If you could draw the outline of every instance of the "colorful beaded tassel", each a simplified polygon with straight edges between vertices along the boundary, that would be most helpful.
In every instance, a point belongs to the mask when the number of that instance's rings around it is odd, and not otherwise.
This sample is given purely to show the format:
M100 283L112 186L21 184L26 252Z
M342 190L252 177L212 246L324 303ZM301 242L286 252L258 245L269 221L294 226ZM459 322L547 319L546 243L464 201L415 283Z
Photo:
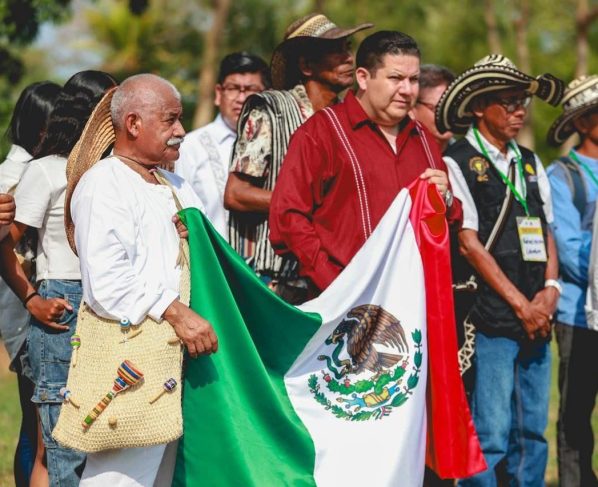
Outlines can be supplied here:
M77 334L73 334L70 339L70 344L73 350L72 355L72 363L73 367L75 367L77 363L77 358L78 350L81 345L81 339L79 335Z
M83 421L82 425L85 429L89 428L98 417L110 403L117 394L137 384L143 377L143 373L136 368L130 361L126 360L122 362L117 371L118 376L115 380L111 391L106 394L102 399L92 410Z

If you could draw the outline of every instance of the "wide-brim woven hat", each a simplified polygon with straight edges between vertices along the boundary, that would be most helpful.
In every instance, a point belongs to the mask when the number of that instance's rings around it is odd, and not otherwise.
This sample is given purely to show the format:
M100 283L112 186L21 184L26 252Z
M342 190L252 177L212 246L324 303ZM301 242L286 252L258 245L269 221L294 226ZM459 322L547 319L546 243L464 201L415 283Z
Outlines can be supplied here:
M80 138L69 155L66 169L67 183L65 199L65 227L67 239L72 250L77 254L74 236L74 228L70 208L72 196L76 186L85 172L101 159L103 155L115 140L115 133L111 116L110 106L116 87L108 91L96 106L88 120Z
M310 41L321 42L328 40L335 40L348 37L362 30L373 27L373 23L363 23L351 28L340 28L322 14L311 14L292 23L286 30L283 42L276 47L271 60L272 89L289 89L301 82L301 73L297 64L298 58L305 48L305 43Z
M441 133L449 131L459 134L465 133L474 120L471 101L479 95L511 89L522 89L554 106L558 105L563 95L565 83L550 74L543 74L535 78L519 71L512 61L502 55L493 54L483 58L455 79L449 86L439 101L435 114L436 126Z
M557 146L563 143L575 132L575 128L572 122L576 118L594 110L598 110L598 75L593 75L589 76L583 76L575 79L569 83L562 100L563 113L556 119L550 128L547 135L547 140L549 144Z

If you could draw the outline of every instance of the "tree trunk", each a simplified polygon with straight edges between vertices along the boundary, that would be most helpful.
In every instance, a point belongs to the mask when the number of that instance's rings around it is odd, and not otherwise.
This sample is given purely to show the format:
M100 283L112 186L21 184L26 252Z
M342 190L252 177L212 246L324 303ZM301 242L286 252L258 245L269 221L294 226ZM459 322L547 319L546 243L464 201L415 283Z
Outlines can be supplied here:
M502 50L495 11L494 0L484 0L484 17L487 29L487 39L490 52L494 54L501 54Z
M527 74L531 74L531 67L528 37L528 26L530 15L529 0L520 0L519 4L520 6L515 15L514 22L514 26L516 41L517 64L520 70ZM533 132L533 116L532 105L530 105L524 126L517 137L518 143L534 151L535 143Z
M323 13L325 4L325 0L314 0L313 5L313 10L311 11L318 13Z
M204 50L202 55L203 62L198 81L198 88L197 103L193 121L193 129L207 124L212 120L214 113L214 107L213 103L216 80L218 61L218 56L223 38L225 24L230 10L231 0L213 0L213 18L211 27L205 34Z
M589 3L588 0L578 0L576 14L576 48L577 60L575 76L578 77L588 74L588 66L589 50L588 33L589 27L598 17L598 7L594 6L590 11Z

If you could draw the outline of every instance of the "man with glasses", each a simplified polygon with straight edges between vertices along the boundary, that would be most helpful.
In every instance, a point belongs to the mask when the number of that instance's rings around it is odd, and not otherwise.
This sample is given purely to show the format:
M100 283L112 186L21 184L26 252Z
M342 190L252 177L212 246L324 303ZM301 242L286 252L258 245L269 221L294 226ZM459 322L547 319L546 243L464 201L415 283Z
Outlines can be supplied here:
M190 183L206 208L206 214L214 226L224 238L228 238L228 213L224 207L224 194L232 148L237 136L237 124L245 100L251 95L261 92L270 86L269 70L267 64L259 57L246 52L237 52L227 55L221 62L215 92L214 104L219 108L219 113L213 122L188 134L180 149L180 156L175 165L175 171Z
M248 98L239 121L239 137L235 146L224 199L226 208L230 210L230 244L250 264L265 283L286 301L297 304L307 300L308 292L306 281L298 277L296 261L292 258L284 259L275 255L269 241L268 213L272 194L291 136L297 128L315 112L337 102L339 94L353 85L354 62L349 37L361 30L372 27L372 24L363 24L347 29L340 28L322 14L311 14L292 23L287 29L283 41L276 49L272 57L271 72L274 91L269 91Z
M465 133L465 137L449 147L444 155L454 193L463 203L463 225L458 235L460 251L466 260L453 262L453 267L467 265L477 280L477 292L468 319L475 328L475 381L471 395L473 417L488 467L487 471L459 482L464 486L496 486L498 464L504 465L509 485L543 485L548 450L544 432L547 422L549 397L551 324L560 292L556 248L548 226L553 220L549 183L541 162L533 152L517 144L515 138L523 127L530 99L534 95L554 105L558 104L563 94L563 82L547 74L534 78L521 72L503 55L491 55L481 60L457 78L442 96L436 111L436 124L440 132Z
M431 64L425 64L420 67L419 86L419 94L415 106L411 112L411 116L422 123L432 134L438 143L441 153L447 148L453 138L452 132L448 131L442 134L438 132L435 124L434 115L439 101L442 95L447 88L455 79L455 75L447 68L443 66Z

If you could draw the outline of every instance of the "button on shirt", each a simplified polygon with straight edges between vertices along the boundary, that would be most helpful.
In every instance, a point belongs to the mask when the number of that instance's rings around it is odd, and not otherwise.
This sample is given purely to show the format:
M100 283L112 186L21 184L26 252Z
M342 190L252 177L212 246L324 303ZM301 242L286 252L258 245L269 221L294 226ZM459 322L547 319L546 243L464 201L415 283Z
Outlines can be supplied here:
M471 193L463 175L457 163L454 159L445 156L444 160L448 168L449 178L455 197L461 201L463 206L463 223L462 228L478 231L478 213ZM509 164L513 161L517 162L517 154L509 143L506 155L488 141L482 134L478 132L481 140L490 158L498 170L504 174L508 174ZM536 168L538 185L543 204L543 208L547 223L551 223L553 219L550 185L545 171L539 158L534 154L536 161ZM481 153L480 147L471 126L465 136L469 143ZM520 194L525 195L518 172L515 178L515 187ZM513 145L517 143L512 141Z
M126 317L132 324L138 324L148 315L158 322L166 308L178 297L180 270L176 263L179 252L179 238L171 217L178 211L171 190L168 186L151 184L115 157L110 157L99 162L84 174L74 191L71 206L72 217L75 225L75 239L80 258L84 300L97 314L106 318L119 320ZM160 172L172 184L183 207L195 207L203 209L201 202L188 183L174 173Z
M228 239L228 212L224 207L224 191L228 175L228 170L233 146L236 139L236 132L227 125L220 114L213 122L186 135L180 149L180 156L175 165L175 173L184 178L192 187L206 208L206 215L216 229L224 238Z

